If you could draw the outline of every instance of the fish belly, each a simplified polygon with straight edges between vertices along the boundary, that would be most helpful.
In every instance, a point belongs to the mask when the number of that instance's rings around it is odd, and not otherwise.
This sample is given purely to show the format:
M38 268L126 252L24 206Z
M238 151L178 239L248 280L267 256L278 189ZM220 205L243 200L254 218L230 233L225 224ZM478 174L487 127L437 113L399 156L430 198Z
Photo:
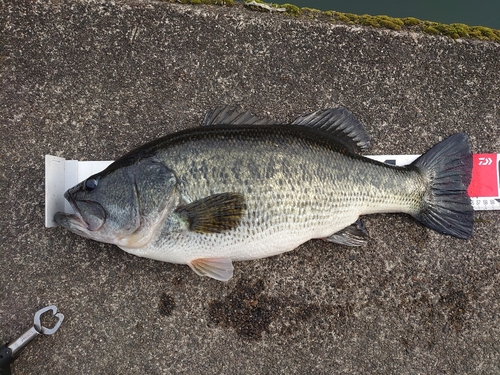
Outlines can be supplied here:
M185 231L177 236L164 237L142 250L134 249L134 254L140 256L173 263L188 263L195 259L204 258L229 258L235 261L253 260L267 257L290 251L311 239L327 237L354 222L358 216L357 212L347 210L329 219L323 218L311 219L307 225L299 223L283 221L274 224L266 223L256 226L243 226L231 231L215 234L202 234Z

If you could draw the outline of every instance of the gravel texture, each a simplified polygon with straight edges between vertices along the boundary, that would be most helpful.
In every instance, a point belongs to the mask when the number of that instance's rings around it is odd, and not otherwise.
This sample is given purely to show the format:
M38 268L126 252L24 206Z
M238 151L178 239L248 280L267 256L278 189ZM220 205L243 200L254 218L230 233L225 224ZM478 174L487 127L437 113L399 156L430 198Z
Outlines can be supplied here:
M462 131L469 134L474 152L500 152L500 44L342 25L284 15L251 11L241 6L195 6L148 1L62 2L4 1L0 7L0 143L2 151L0 182L0 251L0 339L6 343L29 328L35 310L54 303L67 318L56 335L37 339L13 365L13 374L432 374L500 374L500 212L477 212L473 237L468 242L437 234L404 215L374 215L364 219L371 237L367 247L349 248L314 240L285 255L235 264L235 277L226 283L196 276L187 266L169 264L131 256L116 247L87 240L63 230L44 228L44 154L82 160L111 160L145 142L165 134L199 124L205 112L219 104L237 104L259 114L290 122L299 113L340 105L349 108L372 134L372 154L420 153L452 133Z

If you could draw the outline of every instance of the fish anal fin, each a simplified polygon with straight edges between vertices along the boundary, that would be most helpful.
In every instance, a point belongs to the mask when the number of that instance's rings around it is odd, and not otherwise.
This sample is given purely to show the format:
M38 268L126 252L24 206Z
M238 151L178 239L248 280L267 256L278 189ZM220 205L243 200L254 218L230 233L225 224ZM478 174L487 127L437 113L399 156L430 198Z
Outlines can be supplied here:
M246 208L244 195L238 193L223 193L211 195L183 206L178 207L175 211L186 224L187 228L192 231L200 233L220 233L234 228L238 226L244 213Z
M215 279L221 281L227 281L232 278L233 274L233 265L231 259L227 258L198 258L190 262L189 265L194 272L201 276L207 276Z
M326 133L337 140L342 145L350 151L356 153L366 151L370 146L370 136L364 128L362 124L356 120L351 112L344 108L332 108L312 113L299 116L292 124L306 126Z
M263 117L257 117L248 111L244 111L232 106L224 105L218 107L211 111L207 112L200 126L229 125L265 125L276 124L275 120Z
M359 218L356 222L325 239L327 241L336 243L348 246L362 246L367 244L368 238L368 234L364 225Z

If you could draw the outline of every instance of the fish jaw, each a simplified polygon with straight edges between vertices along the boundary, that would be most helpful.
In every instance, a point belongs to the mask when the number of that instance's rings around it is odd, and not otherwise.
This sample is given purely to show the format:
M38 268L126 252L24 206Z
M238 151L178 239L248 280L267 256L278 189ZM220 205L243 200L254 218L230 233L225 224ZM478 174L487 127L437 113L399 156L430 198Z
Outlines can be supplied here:
M77 200L71 197L66 191L65 196L75 212L74 214L68 214L64 212L57 212L54 217L54 221L60 226L76 234L86 238L108 243L116 244L117 240L117 237L111 234L101 230L106 222L106 214L104 209L99 203L91 201ZM82 211L85 210L85 219Z
M83 237L91 239L95 239L95 234L89 229L89 225L82 219L80 215L76 214L69 214L62 212L57 212L54 217L54 219L57 225Z

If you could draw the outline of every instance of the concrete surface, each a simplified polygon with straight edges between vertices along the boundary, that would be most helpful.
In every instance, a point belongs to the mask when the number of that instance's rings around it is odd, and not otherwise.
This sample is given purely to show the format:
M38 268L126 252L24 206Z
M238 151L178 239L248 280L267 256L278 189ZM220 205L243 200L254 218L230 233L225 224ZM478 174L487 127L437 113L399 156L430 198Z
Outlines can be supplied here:
M17 1L4 1L1 10L0 98L1 118L1 210L0 339L5 343L29 328L35 310L54 303L67 317L57 334L39 339L15 362L14 374L484 374L500 373L500 212L478 212L473 236L468 242L434 233L404 215L374 215L365 220L371 239L365 248L350 248L315 240L286 255L236 264L235 277L228 284L196 276L189 268L130 256L118 248L90 241L59 229L43 228L45 153L83 160L108 160L160 135L199 124L205 111L221 103L237 103L257 113L288 122L300 113L337 105L347 106L366 126L373 138L372 153L421 153L447 135L461 130L469 134L474 152L500 152L500 45L489 42L463 41L425 35L348 26L247 10L243 7L195 6L148 1L71 2L62 0L47 4Z

